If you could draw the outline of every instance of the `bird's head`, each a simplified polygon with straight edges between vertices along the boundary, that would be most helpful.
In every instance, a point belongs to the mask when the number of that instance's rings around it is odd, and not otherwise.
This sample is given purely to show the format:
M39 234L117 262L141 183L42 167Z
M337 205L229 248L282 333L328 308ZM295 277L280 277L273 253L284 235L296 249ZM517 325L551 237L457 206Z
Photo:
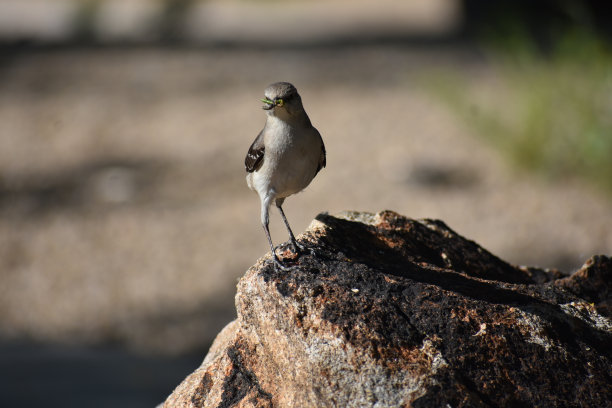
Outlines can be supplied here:
M294 116L303 112L303 108L301 99L295 87L291 84L287 82L279 82L269 85L264 92L264 97L261 101L265 104L261 108L266 110L268 115L273 116L277 116L281 118Z

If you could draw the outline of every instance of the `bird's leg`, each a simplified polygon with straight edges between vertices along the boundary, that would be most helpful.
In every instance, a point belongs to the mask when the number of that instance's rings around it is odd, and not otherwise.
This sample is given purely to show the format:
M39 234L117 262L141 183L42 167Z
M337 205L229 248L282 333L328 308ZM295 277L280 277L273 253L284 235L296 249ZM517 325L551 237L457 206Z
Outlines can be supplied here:
M276 201L276 205L279 210L280 213L286 227L288 231L293 248L295 253L299 254L302 249L303 251L303 247L298 244L292 231L282 208L282 204L284 200L285 199L277 199Z
M274 262L276 266L283 270L286 270L291 269L286 266L282 264L281 260L277 257L273 243L271 237L268 226L268 224L263 224L263 227L270 246Z
M281 270L286 270L291 269L282 264L282 263L276 254L275 248L273 244L269 230L269 207L270 199L266 197L266 199L262 200L261 215L261 221L268 241L270 246L274 262L278 268L283 269Z
M289 234L292 245L296 254L300 254L305 251L305 247L298 243L291 229L287 219L282 208L282 204L285 199L276 199L276 205L279 211L287 229Z

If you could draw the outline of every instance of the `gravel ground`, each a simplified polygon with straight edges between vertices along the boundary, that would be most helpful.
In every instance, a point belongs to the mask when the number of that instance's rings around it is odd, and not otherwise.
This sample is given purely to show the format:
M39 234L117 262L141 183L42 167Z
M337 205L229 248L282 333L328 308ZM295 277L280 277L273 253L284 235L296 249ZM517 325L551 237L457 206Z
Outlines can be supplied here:
M466 73L475 88L494 89L495 73L470 51L387 47L330 48L296 50L105 48L94 51L62 49L5 55L0 66L0 300L0 337L86 344L119 343L140 352L179 353L202 348L232 316L236 279L269 249L259 222L259 200L245 185L243 163L245 152L265 121L259 100L266 85L277 80L291 80L299 89L311 119L322 134L328 151L328 165L305 192L287 200L285 210L296 233L305 229L318 212L391 209L413 218L441 218L453 229L513 263L573 270L592 254L612 252L612 203L574 179L552 184L508 167L499 153L482 144L420 85L424 75L441 67ZM277 213L273 211L271 232L276 244L288 239Z

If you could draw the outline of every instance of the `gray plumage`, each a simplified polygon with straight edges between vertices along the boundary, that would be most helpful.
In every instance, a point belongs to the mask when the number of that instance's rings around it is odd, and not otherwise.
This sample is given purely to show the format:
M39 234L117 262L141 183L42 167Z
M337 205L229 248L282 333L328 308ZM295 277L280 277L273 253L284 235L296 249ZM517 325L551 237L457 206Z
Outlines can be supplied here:
M299 254L299 247L297 243L282 209L282 204L287 197L301 191L308 186L317 173L326 165L326 151L320 134L312 125L303 107L301 98L294 86L287 82L279 82L270 85L264 90L263 108L267 114L265 126L251 145L245 158L246 178L249 188L257 192L261 201L261 220L276 263L282 266L275 253L268 227L270 207L273 201L278 208L289 233L295 251Z

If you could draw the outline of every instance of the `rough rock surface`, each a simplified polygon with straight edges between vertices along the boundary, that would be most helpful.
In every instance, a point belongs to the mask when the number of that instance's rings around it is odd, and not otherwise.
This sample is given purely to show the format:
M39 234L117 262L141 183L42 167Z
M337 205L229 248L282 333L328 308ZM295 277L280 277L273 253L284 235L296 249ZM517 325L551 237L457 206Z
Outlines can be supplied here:
M595 256L570 277L563 277L558 272L512 266L451 230L442 221L409 219L389 211L377 214L345 213L339 216L320 215L299 239L315 251L300 257L292 271L277 270L268 255L258 261L239 282L236 303L238 318L220 333L201 366L177 387L165 402L164 407L529 407L610 407L612 399L612 323L610 319L612 260L607 256Z

